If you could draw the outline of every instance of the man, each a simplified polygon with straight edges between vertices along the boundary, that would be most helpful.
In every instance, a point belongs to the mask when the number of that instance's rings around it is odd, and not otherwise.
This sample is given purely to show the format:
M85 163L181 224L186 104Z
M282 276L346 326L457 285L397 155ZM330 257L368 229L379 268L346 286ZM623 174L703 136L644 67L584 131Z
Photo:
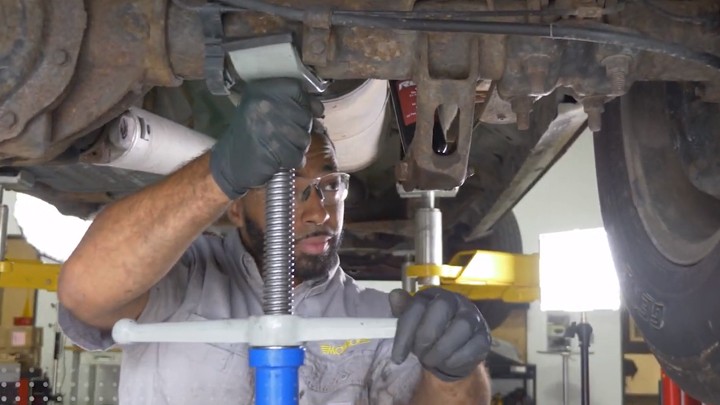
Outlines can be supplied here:
M400 289L389 295L360 287L339 268L338 250L343 222L343 201L347 192L347 175L338 173L335 152L327 136L317 129L310 135L308 125L322 113L322 104L303 92L299 82L289 79L274 79L247 84L231 126L213 149L160 182L105 208L61 271L58 291L61 304L60 323L68 337L86 349L103 350L114 345L109 332L116 321L123 318L137 319L139 323L237 318L263 314L261 308L265 183L281 168L297 168L296 192L296 262L295 313L307 317L399 317L395 340L308 342L305 362L300 372L300 403L310 405L389 404L489 404L489 383L482 364L490 345L489 329L475 306L463 297L437 288L411 296ZM246 344L130 344L123 348L120 394L121 404L253 404L253 372L248 367ZM239 230L223 237L200 234L225 212Z

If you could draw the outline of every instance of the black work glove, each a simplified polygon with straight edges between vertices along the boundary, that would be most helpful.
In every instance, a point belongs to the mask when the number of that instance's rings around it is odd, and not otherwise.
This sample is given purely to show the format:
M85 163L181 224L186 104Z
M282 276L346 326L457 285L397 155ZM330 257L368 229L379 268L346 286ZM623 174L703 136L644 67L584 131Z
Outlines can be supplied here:
M235 199L243 195L251 188L263 186L281 168L289 169L301 167L304 163L304 155L310 143L310 131L313 119L323 114L323 106L321 102L304 91L300 80L287 78L260 80L246 83L242 89L241 100L231 121L229 127L212 148L210 159L210 167L213 178L225 194L231 199Z
M398 289L392 291L389 298L393 315L399 318L392 353L392 361L398 364L402 363L411 352L418 358L423 367L440 379L449 382L462 379L470 375L486 357L491 347L491 338L488 326L477 307L464 296L436 287L430 287L411 296L408 292Z

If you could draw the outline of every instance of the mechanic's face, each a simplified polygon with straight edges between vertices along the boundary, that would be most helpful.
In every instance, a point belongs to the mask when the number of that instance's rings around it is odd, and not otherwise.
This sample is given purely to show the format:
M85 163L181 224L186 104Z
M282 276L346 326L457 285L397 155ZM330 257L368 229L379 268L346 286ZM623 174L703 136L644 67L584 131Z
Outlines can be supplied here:
M323 135L313 135L310 147L306 155L306 163L304 167L296 171L296 206L295 225L296 245L295 277L299 281L310 280L324 277L333 268L338 264L339 258L337 253L340 245L344 211L344 198L334 195L332 191L337 177L337 164L333 147ZM252 190L244 197L236 201L231 206L229 216L238 227L243 242L261 269L265 234L265 188ZM314 186L308 187L312 180L324 176L318 186L322 190L326 190L324 199Z

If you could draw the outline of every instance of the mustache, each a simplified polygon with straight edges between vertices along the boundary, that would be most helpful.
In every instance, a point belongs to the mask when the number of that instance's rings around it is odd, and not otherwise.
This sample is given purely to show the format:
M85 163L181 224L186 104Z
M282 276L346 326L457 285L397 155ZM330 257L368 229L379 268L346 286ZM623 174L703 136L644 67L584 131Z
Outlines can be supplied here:
M324 237L334 238L337 236L334 232L327 230L317 230L310 232L300 236L296 235L295 242L314 237L321 237L326 236Z

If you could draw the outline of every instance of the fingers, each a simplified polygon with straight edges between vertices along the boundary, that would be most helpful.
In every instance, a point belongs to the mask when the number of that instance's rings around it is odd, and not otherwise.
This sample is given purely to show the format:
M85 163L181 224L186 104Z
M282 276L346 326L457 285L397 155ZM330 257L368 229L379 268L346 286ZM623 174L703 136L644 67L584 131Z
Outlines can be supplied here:
M310 111L298 107L298 106L286 101L279 104L276 108L283 112L283 121L292 123L295 126L292 131L288 131L284 134L289 141L296 147L305 150L310 145L310 131L313 118Z
M244 83L242 92L233 118L228 129L212 148L210 168L213 178L227 196L231 199L236 199L252 188L262 186L280 169L300 168L304 163L306 153L311 143L310 131L314 116L323 114L323 104L304 91L300 80L289 78L275 78Z
M395 317L400 317L411 303L412 297L407 291L400 289L395 289L389 293L389 297L392 314Z
M300 127L294 124L279 124L272 129L272 133L279 136L273 136L259 137L258 141L266 150L276 163L279 168L286 168L286 169L303 167L306 149L309 145L310 139L309 135Z
M406 359L414 345L415 335L415 331L423 316L426 310L427 300L423 299L413 299L409 307L398 320L396 333L391 357L393 362L400 364Z
M426 367L434 368L438 367L454 353L462 348L473 336L473 325L466 319L455 319L443 334L432 347L423 357L423 362Z
M446 333L446 330L458 309L458 301L454 295L437 294L433 299L428 306L417 330L413 352L422 356L431 348L440 337Z
M454 353L444 362L443 369L452 370L464 370L470 367L475 367L486 358L491 346L490 336L483 334L476 334L462 347Z
M392 356L392 360L396 363L404 361L411 352L417 356L424 368L445 381L453 381L466 376L485 359L490 349L491 339L489 330L485 321L475 305L465 297L441 288L433 287L419 292L411 297L405 291L393 291L390 296L390 303L393 314L399 317Z

